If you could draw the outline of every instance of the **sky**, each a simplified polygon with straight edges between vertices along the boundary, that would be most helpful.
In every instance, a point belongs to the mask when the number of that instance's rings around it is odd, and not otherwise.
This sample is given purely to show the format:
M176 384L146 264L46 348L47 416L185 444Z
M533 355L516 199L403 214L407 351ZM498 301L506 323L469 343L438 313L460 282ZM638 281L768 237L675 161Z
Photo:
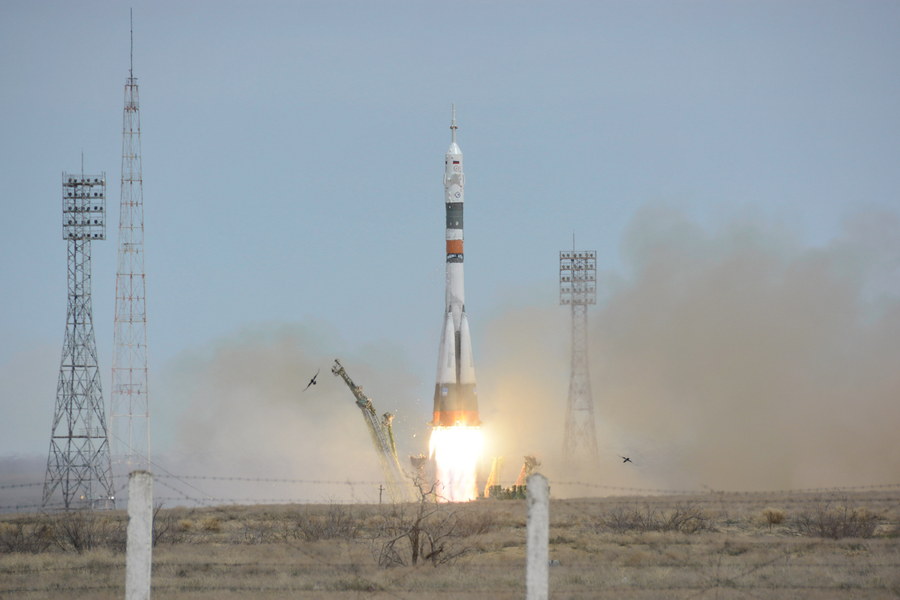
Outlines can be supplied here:
M0 164L6 232L0 239L0 457L46 456L66 317L66 243L61 239L60 173L81 169L108 175L108 239L93 245L93 316L105 397L109 401L124 84L129 71L129 6L134 12L133 70L140 88L151 411L154 451L177 462L208 455L206 469L254 471L261 462L279 474L365 477L371 456L349 467L343 453L368 454L368 442L347 390L327 371L336 356L384 409L397 410L399 441L409 452L421 451L430 415L444 292L443 155L450 141L450 106L455 103L466 172L466 296L489 453L506 455L512 477L526 451L558 466L569 370L569 315L558 303L558 251L574 247L598 251L599 304L591 310L591 370L604 482L614 485L770 487L896 483L900 450L884 423L898 423L900 335L900 111L900 4L886 1L455 1L83 2L0 0ZM633 453L640 466L627 474L609 470L620 452ZM849 440L837 458L822 450L836 436ZM720 468L704 457L726 452L736 460ZM316 389L300 391L315 370L323 369ZM873 466L864 453L886 457Z

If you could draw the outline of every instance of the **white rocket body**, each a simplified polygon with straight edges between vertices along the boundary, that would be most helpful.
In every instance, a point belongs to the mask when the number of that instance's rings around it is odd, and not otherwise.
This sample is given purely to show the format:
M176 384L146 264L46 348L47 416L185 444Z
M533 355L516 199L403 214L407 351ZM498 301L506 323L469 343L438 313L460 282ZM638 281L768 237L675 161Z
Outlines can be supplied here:
M456 142L455 111L451 124L452 140L445 157L444 183L446 216L446 284L444 321L439 352L434 402L434 426L450 427L460 425L476 426L480 424L477 402L476 382L469 327L465 310L463 229L464 185L463 154Z

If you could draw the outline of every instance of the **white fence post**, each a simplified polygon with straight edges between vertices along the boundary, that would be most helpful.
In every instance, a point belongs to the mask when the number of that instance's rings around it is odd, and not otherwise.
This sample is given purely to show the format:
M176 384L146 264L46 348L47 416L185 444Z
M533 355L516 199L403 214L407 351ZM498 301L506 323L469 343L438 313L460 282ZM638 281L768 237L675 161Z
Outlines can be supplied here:
M128 517L126 551L126 600L150 600L152 553L152 521L153 517L152 494L152 474L146 471L134 471L129 474L129 484Z
M547 478L537 472L527 478L527 505L528 509L526 550L527 554L526 579L526 600L547 600L549 595L549 554L548 550L549 536L549 487Z

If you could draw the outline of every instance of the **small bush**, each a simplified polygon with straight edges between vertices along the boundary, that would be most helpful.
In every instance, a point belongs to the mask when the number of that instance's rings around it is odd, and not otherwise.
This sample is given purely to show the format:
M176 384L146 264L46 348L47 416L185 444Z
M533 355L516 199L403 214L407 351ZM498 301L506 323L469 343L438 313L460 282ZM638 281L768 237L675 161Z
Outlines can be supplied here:
M222 528L221 522L219 518L215 517L207 517L202 520L200 524L201 528L205 531L213 533L221 532Z
M770 528L774 525L778 525L783 523L785 519L785 512L782 510L774 508L767 508L763 510L762 515L766 522Z
M696 533L713 529L712 519L696 505L688 503L676 505L672 510L667 512L658 510L647 505L642 508L632 508L618 507L601 517L599 523L600 527L620 533L631 531L643 532L652 531L675 531L683 533Z
M52 543L50 527L45 523L31 523L17 522L15 523L0 523L0 553L40 553L46 551Z
M646 530L646 514L651 510L646 506L644 512L637 508L630 509L623 507L617 507L600 517L598 524L598 528L606 528L618 533L623 533L629 531L642 531Z
M308 541L317 541L327 539L353 539L358 537L360 527L350 508L345 505L337 504L331 504L324 516L307 513L301 516L296 525L296 536Z
M47 521L48 533L52 543L62 550L82 553L97 548L107 548L117 551L124 551L126 546L126 525L124 520L105 513L89 510L71 510L54 514L48 517Z
M183 526L184 519L179 519L170 511L163 513L161 503L155 507L153 514L152 529L152 542L153 546L164 543L174 544L180 542L184 533L191 527L185 528Z
M433 566L451 564L464 555L471 551L472 547L459 543L460 533L458 529L460 511L452 505L436 503L435 484L426 490L419 484L419 501L411 505L395 505L385 518L381 533L380 547L376 553L376 559L379 566L383 568L429 564Z
M869 538L873 536L881 518L864 508L855 508L844 505L834 507L824 504L799 514L792 520L792 527L800 534L813 537L822 537L836 539L847 537Z
M660 531L676 531L684 533L696 533L713 529L711 518L696 505L688 503L689 504L679 504L662 519Z
M282 529L270 522L262 521L254 521L243 524L241 543L248 544L258 544L279 542L284 540L284 534Z
M485 534L498 528L497 519L496 514L485 512L478 512L462 513L457 514L456 534L461 537Z

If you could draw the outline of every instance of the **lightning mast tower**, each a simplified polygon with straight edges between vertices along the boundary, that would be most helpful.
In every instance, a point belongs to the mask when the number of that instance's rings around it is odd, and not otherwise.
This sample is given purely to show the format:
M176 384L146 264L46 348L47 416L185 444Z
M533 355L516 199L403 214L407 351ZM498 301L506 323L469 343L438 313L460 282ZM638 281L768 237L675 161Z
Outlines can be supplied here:
M146 289L143 240L144 236L139 98L137 80L133 74L133 27L129 74L126 80L123 117L120 210L114 327L114 354L112 370L111 418L113 455L117 463L125 463L129 470L149 470L150 454L150 418L148 391Z
M591 460L598 456L593 404L588 363L588 330L587 307L596 303L596 251L560 251L560 304L571 307L572 323L571 372L565 424L564 454L567 459L578 461Z
M66 329L63 347L42 503L45 507L60 505L67 510L75 508L115 508L108 440L92 315L90 252L92 241L105 239L105 174L87 175L62 174L63 239L68 240L68 304Z

